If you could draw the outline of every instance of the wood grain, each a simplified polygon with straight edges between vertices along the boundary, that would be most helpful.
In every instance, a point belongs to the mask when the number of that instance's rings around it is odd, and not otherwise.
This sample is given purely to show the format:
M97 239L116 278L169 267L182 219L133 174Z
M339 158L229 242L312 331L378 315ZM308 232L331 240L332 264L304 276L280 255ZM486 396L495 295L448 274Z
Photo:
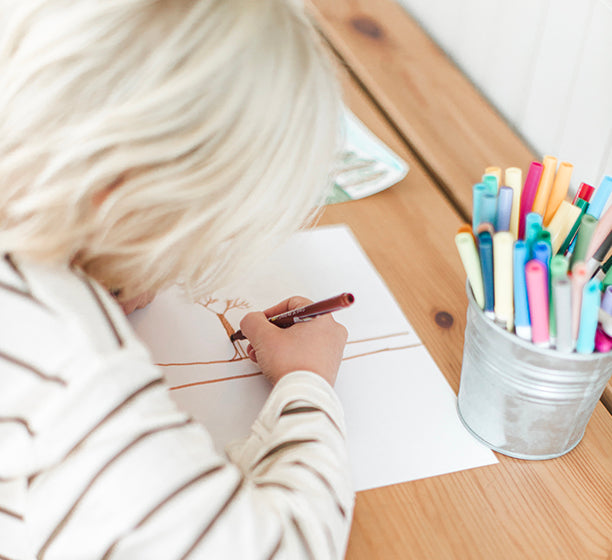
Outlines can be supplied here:
M443 191L464 220L471 220L472 187L487 166L495 165L503 168L514 166L522 168L525 177L530 161L539 158L509 126L453 63L406 12L394 0L309 0L309 6L323 35L379 110L387 117L398 135L411 150L438 187ZM612 379L605 389L601 400L612 414Z
M471 216L471 188L487 166L520 167L526 171L529 164L536 156L442 51L406 13L402 7L392 0L309 0L310 7L323 34L338 54L348 65L358 81L388 117L428 171L439 183L464 217Z
M599 403L582 442L569 454L554 460L534 462L518 460L499 455L500 464L363 492L358 495L347 558L351 560L420 559L604 559L612 556L612 418ZM465 318L464 274L453 246L453 237L461 220L449 202L437 188L431 177L355 82L344 76L347 103L372 130L410 164L411 170L401 183L384 192L366 199L327 207L321 223L347 223L352 229L454 390L458 390ZM440 312L452 317L450 328L448 317L440 321Z

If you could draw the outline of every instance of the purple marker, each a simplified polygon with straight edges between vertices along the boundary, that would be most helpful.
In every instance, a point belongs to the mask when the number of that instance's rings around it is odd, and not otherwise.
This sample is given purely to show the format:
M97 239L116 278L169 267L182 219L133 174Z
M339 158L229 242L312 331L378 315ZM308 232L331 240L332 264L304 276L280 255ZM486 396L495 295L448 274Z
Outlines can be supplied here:
M498 194L496 218L496 231L509 231L513 197L514 192L512 188L503 185L499 190Z
M524 239L525 229L525 223L526 215L531 212L539 184L543 169L542 163L533 161L530 165L522 192L520 204L519 225L519 231L518 233L519 239Z
M608 336L612 336L612 284L611 286L607 286L603 294L598 316L599 323L602 329Z

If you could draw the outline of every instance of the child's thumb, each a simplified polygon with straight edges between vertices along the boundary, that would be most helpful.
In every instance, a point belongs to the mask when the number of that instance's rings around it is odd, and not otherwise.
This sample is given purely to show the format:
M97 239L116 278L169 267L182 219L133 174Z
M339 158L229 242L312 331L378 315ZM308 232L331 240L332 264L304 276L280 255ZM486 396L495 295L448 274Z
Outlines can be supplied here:
M249 341L253 347L257 347L262 339L273 330L278 329L271 323L263 312L251 312L244 316L240 324L240 328L242 332Z

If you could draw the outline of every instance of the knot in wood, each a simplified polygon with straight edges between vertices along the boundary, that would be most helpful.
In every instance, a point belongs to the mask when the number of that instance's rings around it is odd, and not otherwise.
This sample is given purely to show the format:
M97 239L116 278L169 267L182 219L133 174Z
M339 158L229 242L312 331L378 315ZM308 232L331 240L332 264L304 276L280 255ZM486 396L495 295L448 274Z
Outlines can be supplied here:
M384 33L382 29L375 20L371 19L370 17L363 16L351 19L351 25L359 32L365 35L374 39L379 39L383 37Z
M436 324L442 328L448 329L453 325L454 321L452 315L444 311L436 313L435 320Z

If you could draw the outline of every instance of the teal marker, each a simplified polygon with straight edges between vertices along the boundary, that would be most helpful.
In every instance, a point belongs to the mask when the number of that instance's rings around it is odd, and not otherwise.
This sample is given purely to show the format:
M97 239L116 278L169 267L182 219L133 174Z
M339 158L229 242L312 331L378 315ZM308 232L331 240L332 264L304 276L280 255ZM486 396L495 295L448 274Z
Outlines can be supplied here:
M576 346L576 352L584 354L588 354L593 352L595 348L595 337L598 321L598 313L601 302L601 291L602 285L600 281L596 279L591 279L584 287L581 307L579 331Z
M487 192L497 197L499 187L496 175L489 174L485 174L482 178L482 182L487 186Z
M490 233L486 231L478 234L480 259L483 278L483 283L485 295L485 303L484 312L487 317L494 319L494 275L493 254L492 237Z
M483 195L487 192L487 186L483 183L478 183L473 186L473 207L472 228L475 233L478 226L481 222L480 216L481 212L481 204Z
M481 202L480 215L480 219L479 223L489 223L495 226L496 222L497 204L497 196L489 193L485 193L482 197Z
M536 213L530 213L526 215L525 224L525 238L528 254L528 261L533 257L533 246L542 230L542 216Z

